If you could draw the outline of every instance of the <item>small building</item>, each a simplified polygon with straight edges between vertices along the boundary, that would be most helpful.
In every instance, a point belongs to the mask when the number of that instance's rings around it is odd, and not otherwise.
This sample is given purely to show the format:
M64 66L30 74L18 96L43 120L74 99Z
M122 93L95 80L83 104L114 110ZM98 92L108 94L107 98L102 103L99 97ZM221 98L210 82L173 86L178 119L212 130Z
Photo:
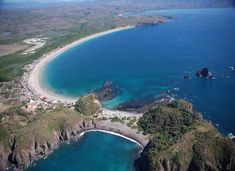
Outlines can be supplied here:
M26 107L26 111L31 112L35 111L37 109L38 105L35 103L28 103L27 105L26 103L25 109Z

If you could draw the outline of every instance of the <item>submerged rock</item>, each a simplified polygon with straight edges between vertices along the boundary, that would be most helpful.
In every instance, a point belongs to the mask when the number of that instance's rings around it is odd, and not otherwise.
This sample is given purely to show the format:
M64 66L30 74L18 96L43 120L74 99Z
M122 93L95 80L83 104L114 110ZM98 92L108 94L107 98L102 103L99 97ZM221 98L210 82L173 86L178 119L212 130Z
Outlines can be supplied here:
M190 80L191 78L191 76L189 75L185 75L183 78L186 80Z
M111 81L107 81L102 85L104 86L100 89L95 91L95 93L100 101L106 101L110 100L119 95L122 93L121 89Z
M167 96L163 96L165 97L159 97L157 98L153 97L149 97L143 98L139 100L130 100L130 101L119 104L116 108L117 110L126 111L132 111L141 113L145 112L155 106L158 105L162 104L167 103L173 99Z

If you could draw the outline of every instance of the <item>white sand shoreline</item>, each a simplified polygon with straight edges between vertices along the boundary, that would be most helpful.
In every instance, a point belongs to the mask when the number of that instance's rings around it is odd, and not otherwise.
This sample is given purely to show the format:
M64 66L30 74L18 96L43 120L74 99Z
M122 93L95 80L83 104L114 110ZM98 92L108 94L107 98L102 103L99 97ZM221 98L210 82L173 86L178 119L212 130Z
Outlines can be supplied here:
M129 138L129 137L122 134L116 132L110 131L99 129L91 129L93 130L88 130L81 133L80 136L82 136L86 133L91 132L101 132L117 136L121 137L137 144L143 149L144 148L142 144L135 140L131 138Z
M134 28L134 26L127 26L125 27L121 27L109 30L91 35L84 38L80 39L61 48L57 49L54 50L44 55L37 61L36 61L32 64L33 68L31 72L29 73L28 82L28 87L40 97L46 97L48 100L56 102L69 103L74 103L77 99L78 101L78 97L69 97L58 94L49 90L43 85L42 80L42 73L46 64L66 51L87 41L101 36L120 31L132 28Z

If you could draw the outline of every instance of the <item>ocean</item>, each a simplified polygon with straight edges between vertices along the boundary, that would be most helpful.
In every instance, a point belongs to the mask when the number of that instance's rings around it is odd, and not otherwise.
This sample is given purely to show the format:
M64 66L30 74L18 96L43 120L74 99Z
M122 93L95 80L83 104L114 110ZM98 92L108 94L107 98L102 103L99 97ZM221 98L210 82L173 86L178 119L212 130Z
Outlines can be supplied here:
M221 9L206 9L172 10L153 11L142 13L136 15L151 15L156 14L176 17L167 22L156 26L144 26L113 33L90 40L65 52L53 60L47 65L43 74L43 81L46 87L52 91L61 93L66 96L70 96L77 97L85 95L97 89L101 88L105 81L112 81L122 90L122 94L109 101L103 102L104 107L113 108L119 104L125 102L132 100L139 100L150 97L162 97L168 89L175 98L182 98L192 102L196 110L202 113L205 118L212 121L225 134L229 132L235 133L235 128L234 124L235 116L235 71L231 70L227 67L235 65L235 8L223 8ZM208 68L211 73L212 71L217 79L211 80L196 77L195 73L204 67ZM189 80L182 79L185 75L189 75L193 78Z
M118 104L132 100L139 100L150 97L160 97L165 95L166 91L171 92L172 97L185 99L193 103L194 109L202 113L205 118L212 121L225 135L230 132L235 133L235 128L234 124L235 116L235 72L227 67L235 66L235 8L229 8L225 9L204 9L151 11L133 15L150 15L157 14L176 17L167 22L156 26L144 26L113 33L90 40L67 51L51 61L45 68L43 75L43 81L46 87L52 91L61 93L66 96L80 97L102 87L103 83L108 80L114 82L118 87L122 89L122 94L111 100L101 103L108 108L115 108ZM134 159L138 157L141 148L137 144L126 139L113 135L100 132L89 132L76 142L72 142L69 144L63 144L53 153L46 159L37 161L35 165L30 167L28 170L61 170L65 171L76 170L88 171L93 170L109 171L113 170L118 171L126 171L133 170ZM216 79L212 80L197 77L195 73L206 66L209 70L215 74ZM186 81L183 77L186 75L190 75L192 79Z

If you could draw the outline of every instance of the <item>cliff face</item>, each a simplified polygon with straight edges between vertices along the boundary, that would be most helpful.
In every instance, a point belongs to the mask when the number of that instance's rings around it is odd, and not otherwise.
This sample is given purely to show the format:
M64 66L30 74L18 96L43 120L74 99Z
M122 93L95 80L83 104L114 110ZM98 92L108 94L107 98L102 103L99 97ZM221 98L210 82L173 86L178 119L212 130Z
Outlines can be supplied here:
M223 136L209 123L203 120L199 113L193 112L192 105L184 101L178 101L167 105L161 105L154 108L145 113L142 118L139 119L138 124L145 134L151 134L151 140L142 153L141 156L135 163L137 171L176 171L180 170L201 171L206 170L215 171L219 170L226 171L235 170L235 142L232 140ZM45 157L58 147L61 142L72 140L76 140L84 130L94 128L96 125L91 118L89 109L90 99L94 102L94 98L90 96L83 98L83 105L89 105L84 108L79 108L80 113L82 109L87 112L85 116L71 109L60 109L47 113L42 113L37 115L30 121L25 126L13 128L1 126L0 133L0 170L4 170L8 168L16 170L22 170L28 167L32 162L41 158ZM99 108L92 102L92 112L96 113Z
M0 145L0 156L4 157L1 159L0 166L1 170L5 170L7 168L14 168L17 170L21 170L26 168L34 161L45 157L49 154L53 152L54 149L58 148L59 144L64 141L74 140L80 137L80 133L85 130L93 127L92 121L86 121L86 119L81 117L75 112L67 111L44 114L48 116L42 116L38 118L38 120L34 121L33 124L25 127L14 134L9 138L9 147ZM48 115L55 115L52 117Z
M235 142L232 140L223 136L209 123L201 119L200 114L192 111L192 107L189 103L182 101L178 101L178 102L164 106L160 106L144 114L143 118L139 121L139 125L143 128L144 132L152 134L152 139L146 147L140 157L136 162L137 171L174 171L181 170L200 171L209 170L213 171L226 170L235 170Z

